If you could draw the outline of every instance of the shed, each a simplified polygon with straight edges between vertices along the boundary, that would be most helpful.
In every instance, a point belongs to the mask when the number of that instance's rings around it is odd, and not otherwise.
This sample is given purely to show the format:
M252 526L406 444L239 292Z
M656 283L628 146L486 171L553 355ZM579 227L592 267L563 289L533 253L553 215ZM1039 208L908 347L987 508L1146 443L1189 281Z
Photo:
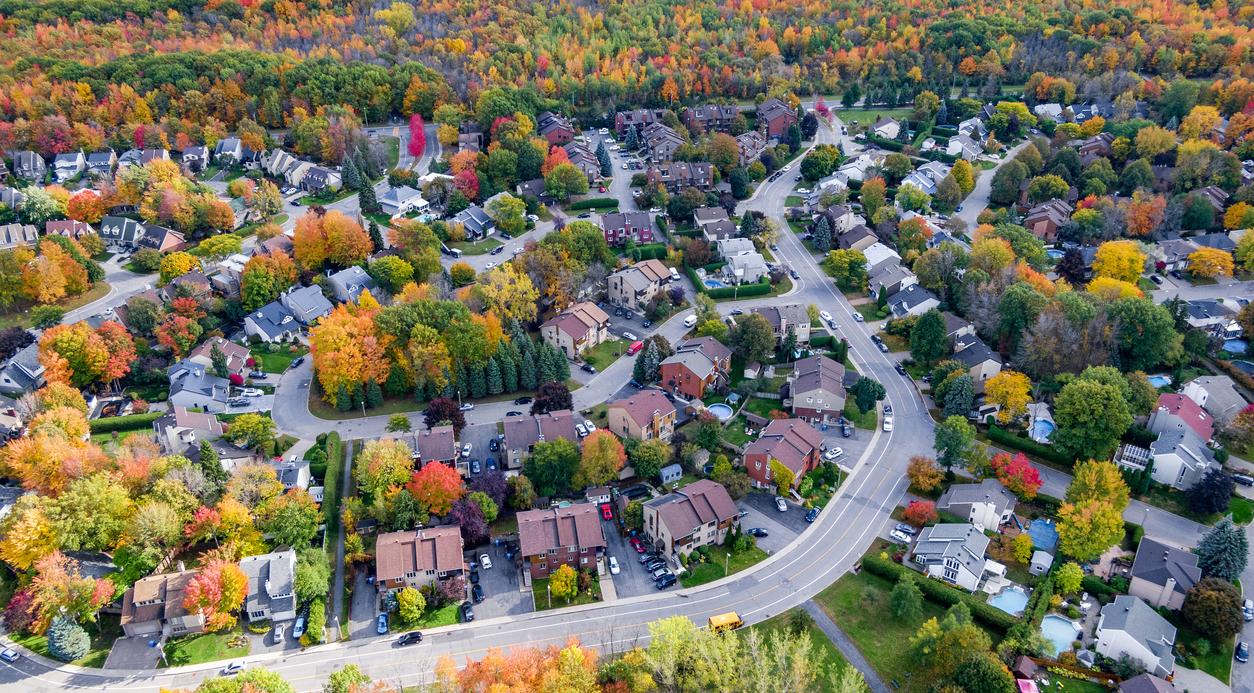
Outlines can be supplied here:
M1029 656L1021 655L1016 658L1012 671L1016 678L1021 679L1034 679L1038 671L1038 666Z
M668 484L679 481L683 475L683 470L680 464L671 464L664 467L660 470L660 476L662 484Z
M1037 550L1032 555L1029 571L1032 575L1043 575L1049 571L1054 561L1054 556L1047 551Z

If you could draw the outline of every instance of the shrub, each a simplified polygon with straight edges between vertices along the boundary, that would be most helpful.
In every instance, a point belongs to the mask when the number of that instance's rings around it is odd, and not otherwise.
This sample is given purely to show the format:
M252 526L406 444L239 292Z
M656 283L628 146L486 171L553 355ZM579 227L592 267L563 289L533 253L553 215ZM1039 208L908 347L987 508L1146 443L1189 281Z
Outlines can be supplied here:
M1018 618L987 604L976 596L964 592L933 579L928 578L917 580L918 585L926 597L944 606L951 606L960 602L965 603L971 611L973 617L987 625L1003 632L1019 622ZM914 571L885 558L867 556L862 559L863 568L872 573L895 583L904 574L915 575Z
M106 433L116 431L127 431L138 430L151 427L152 422L161 417L163 413L157 412L131 415L127 416L108 417L92 420L89 425L92 433Z
M311 603L306 632L301 636L300 640L301 646L308 646L320 643L323 641L326 619L325 613L326 609L324 600L318 599Z
M90 649L90 639L86 631L79 625L73 621L62 616L56 616L53 621L47 635L47 641L48 651L51 656L63 662L69 662L84 657Z
M617 207L619 203L617 199L605 197L600 197L596 198L589 198L576 201L568 205L568 210L581 210L607 208L612 208Z
M1050 446L1040 444L1027 438L1009 432L995 425L990 425L988 429L988 437L994 442L1001 443L1005 445L1046 460L1065 465L1071 465L1074 461L1056 450Z

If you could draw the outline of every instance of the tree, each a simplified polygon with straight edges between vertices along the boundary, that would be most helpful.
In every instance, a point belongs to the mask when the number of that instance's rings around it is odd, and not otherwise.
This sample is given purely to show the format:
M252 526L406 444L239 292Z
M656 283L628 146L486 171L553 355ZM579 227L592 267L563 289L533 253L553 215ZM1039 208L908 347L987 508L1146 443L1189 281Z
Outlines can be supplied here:
M460 528L464 542L471 545L481 544L487 540L489 533L488 523L480 505L470 498L466 497L454 502L448 514L448 518L452 523Z
M1240 578L1247 564L1248 548L1248 540L1244 532L1233 524L1231 518L1225 517L1212 529L1204 535L1195 552L1198 557L1198 565L1204 576L1215 577L1232 582Z
M240 291L242 304L245 310L253 311L272 301L277 300L281 293L296 282L298 271L290 256L280 250L269 254L264 253L255 255L247 262L240 277ZM128 319L132 316L128 311Z
M1003 452L994 455L990 462L999 482L1022 500L1027 501L1034 498L1042 484L1041 478L1037 469L1031 465L1026 456L1022 453L1011 454Z
M932 309L921 315L910 333L910 345L911 357L917 362L928 367L947 354L948 350L947 332L943 316L938 310Z
M923 456L913 456L910 460L907 471L907 476L912 487L924 493L928 493L939 486L943 476L941 472L936 466L934 460Z
M45 509L46 502L42 497L35 494L26 494L19 497L15 504L0 522L0 559L18 571L28 571L37 561L53 552L57 547L58 538Z
M371 678L361 671L358 665L350 664L331 673L323 687L323 693L361 693L367 690L367 686L372 682ZM410 142L411 148L413 142L412 137ZM422 152L419 153L412 156L418 156ZM415 118L420 117L415 114Z
M296 222L293 238L293 254L296 262L302 269L317 270L329 263L337 267L347 267L364 261L373 248L369 236L359 224L339 211L332 210L320 215L314 212L307 213Z
M563 564L550 574L549 585L552 595L564 599L569 602L578 592L576 571L570 566L566 564Z
M908 573L903 573L890 593L890 610L896 619L906 621L912 621L918 618L922 613L923 595L914 578Z
M938 454L938 462L947 469L964 459L967 452L975 439L975 430L963 416L950 416L945 419L935 428L934 441L934 448Z
M468 501L473 503L478 506L485 522L488 523L495 521L499 513L499 507L495 501L485 493L478 491L472 491L465 497Z
M423 414L425 424L429 429L441 425L453 425L455 435L459 435L466 425L465 418L456 401L447 397L438 397L431 400Z
M991 184L990 201L1000 205L1008 205L1014 202L1018 197L1021 184L1025 181L1028 175L1027 167L1018 160L1014 159L999 166L994 172Z
M213 559L203 565L200 570L188 583L184 591L183 607L191 612L199 611L204 614L206 632L217 632L233 628L236 622L235 612L241 607L247 594L248 584L246 575L235 562L222 559Z
M588 180L584 173L571 163L567 162L557 164L543 176L545 183L545 192L558 199L567 200L570 196L585 194L588 190Z
M398 615L402 623L408 625L414 625L419 622L426 607L425 599L420 591L412 587L406 587L397 594Z
M1135 283L1144 270L1146 257L1135 242L1126 240L1103 242L1096 252L1092 265L1094 276L1105 276L1131 283Z
M1084 380L1076 380L1066 384L1055 398L1054 419L1057 426L1051 443L1063 454L1076 458L1083 456L1106 457L1112 455L1121 437L1132 423L1132 418L1126 401L1121 392L1112 386Z
M44 632L57 616L63 616L75 622L82 620L95 622L99 609L112 600L114 592L113 584L106 580L98 580L81 574L78 562L56 551L40 559L35 565L35 574L30 586L37 617L32 625L33 632Z
M1012 541L1012 550L1015 560L1022 564L1029 564L1033 553L1033 542L1030 535L1025 532L1016 535Z
M178 251L165 256L160 262L160 281L164 284L177 277L200 268L200 262L198 258L186 252Z
M517 237L526 231L526 205L524 201L504 192L500 197L494 197L488 204L485 210L496 223L497 228L511 237Z
M1241 631L1243 624L1241 607L1242 597L1240 592L1233 584L1215 577L1205 577L1187 591L1181 613L1193 629L1215 642L1221 642Z
M1080 590L1082 581L1084 574L1080 566L1074 562L1068 562L1058 569L1054 577L1054 585L1058 593L1063 594L1074 594Z
M1108 316L1117 326L1115 338L1119 354L1119 364L1124 371L1147 371L1162 363L1172 361L1181 352L1182 336L1176 331L1174 319L1167 309L1147 298L1122 298L1109 305Z
M82 627L69 618L62 616L57 616L53 620L47 634L47 645L49 654L60 661L69 662L85 657L90 649L90 637Z
M413 429L408 416L405 414L393 414L388 418L387 432L409 432Z
M921 527L937 520L938 514L935 507L935 503L931 501L911 501L903 513L903 518L909 523L917 527Z
M321 598L325 598L330 588L331 570L327 554L322 550L315 548L307 548L298 552L296 570L294 581L294 591L299 602L304 603Z
M508 478L507 482L509 489L509 495L510 507L516 510L529 510L533 508L537 495L529 477L520 475Z
M514 321L525 324L534 321L536 317L539 294L530 277L513 263L504 263L494 268L475 285L475 293L505 324Z
M616 478L626 459L626 454L621 443L615 435L604 429L598 429L584 439L580 464L573 481L576 487L586 487L603 485Z
M1059 511L1059 521L1057 527L1059 535L1059 547L1064 554L1081 561L1091 560L1099 556L1107 549L1119 541L1124 536L1124 527L1121 512L1108 502L1095 500L1082 503L1067 502L1062 505Z
M411 477L413 465L410 449L403 441L381 439L367 442L353 464L353 476L359 490L370 499L380 498L387 489L405 484Z
M1028 199L1033 205L1050 200L1063 198L1071 187L1067 181L1056 175L1049 174L1032 178L1028 188Z
M992 653L985 651L971 651L966 658L955 670L950 680L952 685L963 691L979 691L983 693L1014 693L1017 689L1014 677L1004 664Z
M547 413L560 410L569 410L573 408L571 395L568 387L563 382L550 381L541 384L533 401L530 412L533 415Z
M873 378L862 376L855 382L850 391L860 412L865 413L875 408L877 402L883 400L886 395L886 391L883 385Z
M948 381L943 400L942 413L947 416L964 416L970 412L973 407L975 395L974 382L969 374L963 373Z
M293 488L283 494L275 496L267 501L258 508L258 526L269 535L276 544L287 546L300 550L308 547L318 532L318 527L322 517L317 504L306 490Z
M1186 491L1186 496L1190 509L1194 512L1205 515L1227 511L1233 493L1234 483L1231 477L1219 469L1212 469Z
M1026 413L1026 407L1030 400L1030 391L1031 383L1027 375L1011 370L1003 370L985 382L985 401L1000 407L997 414L998 423L1006 424L1017 419Z
M1231 253L1217 248L1203 247L1188 255L1189 263L1189 269L1192 274L1199 277L1212 278L1223 276L1232 276L1235 269L1235 264Z
M859 192L866 216L869 218L873 217L878 210L883 207L886 201L886 183L883 178L878 176L864 181L863 185Z
M104 472L73 480L49 507L49 516L59 536L61 547L70 550L103 551L115 547L127 527L135 508L127 489Z
M460 474L450 466L439 462L433 462L423 466L421 470L414 472L406 487L422 508L435 515L443 515L448 513L453 503L464 495L465 491Z
M1070 503L1083 504L1095 501L1109 504L1120 512L1128 506L1130 491L1118 467L1113 462L1101 460L1088 460L1074 465L1072 480L1066 492L1066 501Z
M413 266L402 258L394 256L385 256L370 263L368 270L370 277L374 279L384 291L390 294L398 294L404 286L415 279Z
M258 449L264 446L275 438L275 423L270 417L257 413L250 412L238 416L231 423L225 437L232 442L249 448Z

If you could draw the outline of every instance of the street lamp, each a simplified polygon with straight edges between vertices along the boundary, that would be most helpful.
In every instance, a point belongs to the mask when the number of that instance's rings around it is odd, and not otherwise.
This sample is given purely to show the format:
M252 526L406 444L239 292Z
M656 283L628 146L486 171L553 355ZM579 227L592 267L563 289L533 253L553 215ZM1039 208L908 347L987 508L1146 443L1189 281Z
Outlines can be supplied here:
M549 610L552 608L551 601L551 584L546 583L546 590L548 605Z

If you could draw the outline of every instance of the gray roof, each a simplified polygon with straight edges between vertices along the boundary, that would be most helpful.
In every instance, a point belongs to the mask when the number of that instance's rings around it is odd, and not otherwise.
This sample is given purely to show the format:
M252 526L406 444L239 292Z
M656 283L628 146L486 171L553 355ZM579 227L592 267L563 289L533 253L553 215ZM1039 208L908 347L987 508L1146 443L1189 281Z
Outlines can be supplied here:
M354 265L332 274L328 279L334 288L336 295L342 298L345 294L355 300L366 290L374 291L377 286L374 280L359 266Z
M208 373L204 366L184 360L170 366L167 370L167 374L170 379L169 393L171 397L182 392L189 392L223 402L228 400L229 380Z
M944 523L925 528L920 534L914 549L914 556L922 563L939 563L947 559L955 559L977 576L983 573L985 562L985 553L990 539L973 525L966 523Z
M314 286L292 288L283 294L281 301L299 322L307 324L331 312L333 306L325 297L319 287Z
M1230 252L1235 251L1236 243L1225 233L1209 233L1197 236L1192 239L1198 245Z
M1120 683L1119 693L1175 693L1178 689L1171 683L1148 673L1144 673Z
M919 285L912 285L888 297L887 304L896 310L899 305L905 312L917 307L929 300L940 302L938 298L935 294Z
M1138 547L1131 574L1133 578L1140 578L1159 586L1165 586L1169 579L1174 580L1173 591L1183 595L1202 578L1196 554L1161 543L1149 538L1143 538Z
M38 342L33 342L11 356L0 370L24 390L32 390L37 388L42 384L44 368L39 358Z
M978 336L970 335L961 335L955 341L955 351L952 358L971 368L991 360L999 364L1003 362L1001 356L990 348Z
M1003 513L1007 510L1014 507L1016 500L1015 496L996 479L990 478L977 483L951 485L939 498L936 505L937 509L947 509L955 504L966 505L980 503L992 503L999 514Z
M1159 663L1162 668L1170 673L1174 668L1174 659L1172 649L1176 636L1176 628L1142 600L1130 595L1121 595L1101 609L1101 618L1099 631L1108 629L1123 632L1144 645L1159 658Z
M790 392L791 396L795 398L801 394L821 389L827 392L844 396L845 392L843 385L845 370L844 365L820 354L796 361L794 365L794 379Z
M254 311L247 316L265 335L272 338L277 337L288 331L296 329L296 325L291 324L296 319L291 312L278 301L273 301Z
M1149 447L1155 456L1177 453L1189 468L1195 470L1203 470L1210 466L1214 463L1213 455L1202 439L1190 428L1186 426L1176 429L1164 430Z
M461 224L470 235L480 235L488 233L495 225L493 221L483 208L476 205L472 205L454 216L450 221Z
M1226 375L1201 376L1194 379L1191 383L1195 383L1207 392L1207 400L1203 408L1217 420L1225 422L1246 406L1246 402L1236 389L1232 378Z
M296 555L294 550L288 549L261 555L245 557L239 564L248 579L248 593L244 613L266 609L273 613L293 611L295 607L294 582Z

